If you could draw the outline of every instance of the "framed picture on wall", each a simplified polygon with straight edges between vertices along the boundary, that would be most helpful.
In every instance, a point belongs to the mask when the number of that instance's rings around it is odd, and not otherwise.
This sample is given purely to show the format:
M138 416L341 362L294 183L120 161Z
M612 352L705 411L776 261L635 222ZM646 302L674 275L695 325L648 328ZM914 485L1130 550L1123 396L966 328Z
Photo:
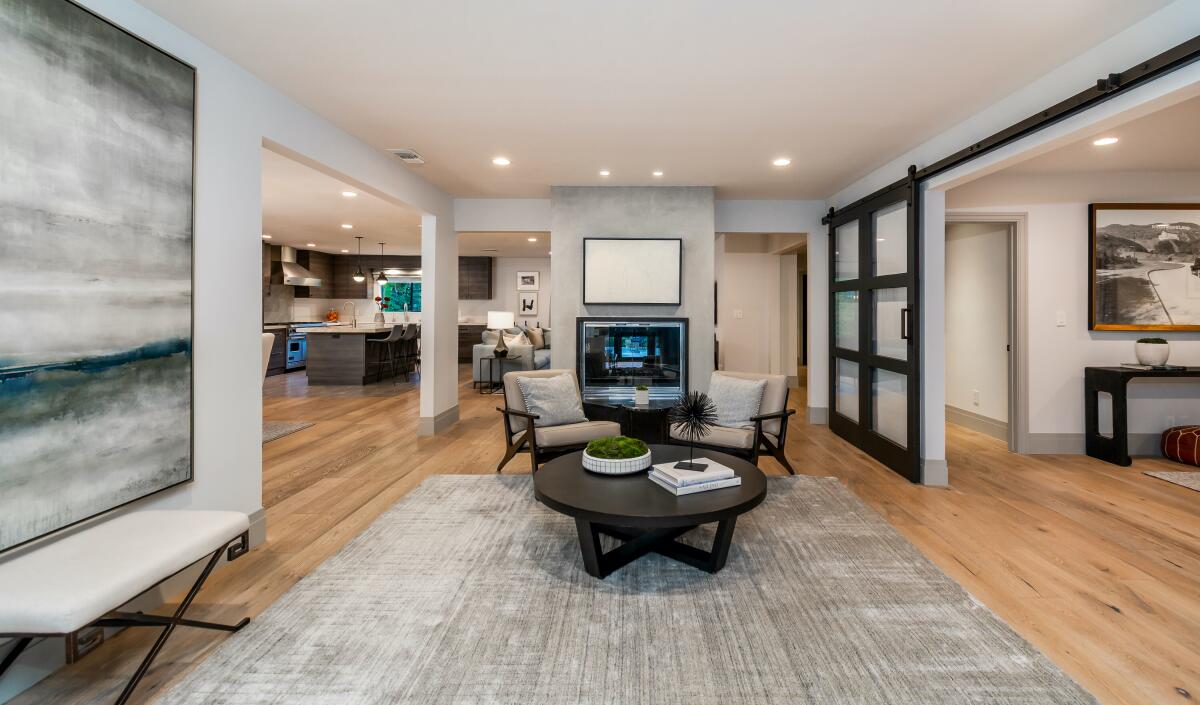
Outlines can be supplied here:
M1200 331L1200 204L1098 203L1089 205L1089 225L1090 233L1089 330L1165 330Z
M517 291L536 291L540 290L540 272L536 271L526 271L524 272L517 272Z
M517 317L532 317L538 315L538 293L534 292L523 292L518 294L518 304Z

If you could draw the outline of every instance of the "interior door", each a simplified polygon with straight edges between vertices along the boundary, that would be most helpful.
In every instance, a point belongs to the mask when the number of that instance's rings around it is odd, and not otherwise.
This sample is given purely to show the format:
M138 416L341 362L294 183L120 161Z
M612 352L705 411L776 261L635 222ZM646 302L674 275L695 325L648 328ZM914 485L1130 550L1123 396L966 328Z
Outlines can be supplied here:
M830 427L834 432L913 482L920 482L920 412L919 353L920 310L918 299L918 230L915 181L910 179L830 217L830 398L831 402Z

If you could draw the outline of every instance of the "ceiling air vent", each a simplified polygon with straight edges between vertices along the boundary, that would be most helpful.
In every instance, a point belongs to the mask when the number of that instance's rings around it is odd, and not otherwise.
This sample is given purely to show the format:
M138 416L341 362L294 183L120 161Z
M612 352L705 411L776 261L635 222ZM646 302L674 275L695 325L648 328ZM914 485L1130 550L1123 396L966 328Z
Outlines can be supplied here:
M424 159L414 150L410 148L395 148L386 150L391 154L407 164L416 165L421 165L425 163Z

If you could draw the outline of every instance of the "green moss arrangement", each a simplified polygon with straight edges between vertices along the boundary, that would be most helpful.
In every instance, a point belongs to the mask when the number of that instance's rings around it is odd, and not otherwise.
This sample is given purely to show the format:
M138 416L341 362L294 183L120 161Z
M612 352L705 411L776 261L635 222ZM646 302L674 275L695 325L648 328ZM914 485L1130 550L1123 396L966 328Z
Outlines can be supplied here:
M1144 344L1154 344L1163 345L1167 344L1167 340L1160 338L1141 338L1136 341L1137 343Z
M623 436L616 436L597 439L590 441L586 448L586 452L592 457L604 459L626 459L639 457L645 455L649 450L646 444L640 440Z
M648 391L649 389L650 388L646 385L637 385L634 390L641 391Z

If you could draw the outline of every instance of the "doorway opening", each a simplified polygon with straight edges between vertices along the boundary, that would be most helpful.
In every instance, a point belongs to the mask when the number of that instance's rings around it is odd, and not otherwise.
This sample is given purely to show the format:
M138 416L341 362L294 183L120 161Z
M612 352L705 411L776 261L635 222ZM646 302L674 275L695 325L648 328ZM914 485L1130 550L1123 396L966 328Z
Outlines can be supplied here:
M1019 336L1017 292L1023 290L1018 284L1018 232L1023 232L1020 216L1000 214L948 214L946 220L945 261L945 422L993 437L1006 443L1010 451L1018 451L1022 392L1018 382L1018 340Z

